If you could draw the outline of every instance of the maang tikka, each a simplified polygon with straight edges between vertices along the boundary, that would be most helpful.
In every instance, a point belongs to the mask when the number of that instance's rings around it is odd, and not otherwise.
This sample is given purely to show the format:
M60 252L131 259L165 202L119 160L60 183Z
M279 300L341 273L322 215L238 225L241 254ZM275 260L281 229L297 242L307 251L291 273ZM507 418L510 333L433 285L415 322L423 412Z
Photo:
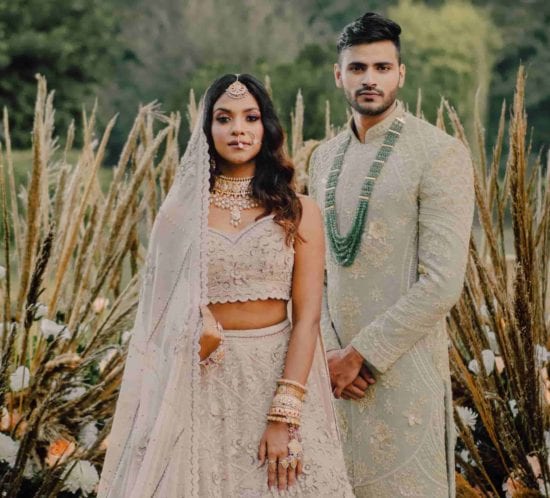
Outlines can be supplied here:
M248 89L243 83L239 81L239 74L236 74L236 80L228 86L225 92L230 98L237 99L241 99L245 97L248 93Z

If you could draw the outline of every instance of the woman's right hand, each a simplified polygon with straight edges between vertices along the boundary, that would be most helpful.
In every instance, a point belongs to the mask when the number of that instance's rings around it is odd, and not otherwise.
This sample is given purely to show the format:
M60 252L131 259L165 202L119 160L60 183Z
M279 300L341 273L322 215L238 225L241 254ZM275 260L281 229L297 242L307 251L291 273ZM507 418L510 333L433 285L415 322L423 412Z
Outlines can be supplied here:
M199 353L200 361L204 361L213 352L218 348L221 342L222 338L219 325L212 313L207 306L203 305L200 307L203 323L203 330L199 341L200 349Z
M296 484L296 479L302 474L302 464L301 459L297 461L297 465L294 469L291 465L284 465L280 462L289 461L289 450L288 446L290 441L289 426L283 422L275 422L269 421L260 442L258 454L260 467L267 461L268 487L271 489L274 485L281 491Z

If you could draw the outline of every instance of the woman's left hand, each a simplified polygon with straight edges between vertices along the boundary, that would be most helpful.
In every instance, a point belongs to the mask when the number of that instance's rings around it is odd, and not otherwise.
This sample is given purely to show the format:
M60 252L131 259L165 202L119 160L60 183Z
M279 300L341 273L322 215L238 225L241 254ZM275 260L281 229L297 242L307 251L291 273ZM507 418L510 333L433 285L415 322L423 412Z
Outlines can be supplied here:
M290 441L289 428L287 424L283 422L273 422L269 421L260 442L258 455L260 466L264 464L267 457L268 469L268 487L277 486L280 491L285 490L289 487L294 485L298 476L302 473L302 463L299 459L295 468L290 463L288 445Z

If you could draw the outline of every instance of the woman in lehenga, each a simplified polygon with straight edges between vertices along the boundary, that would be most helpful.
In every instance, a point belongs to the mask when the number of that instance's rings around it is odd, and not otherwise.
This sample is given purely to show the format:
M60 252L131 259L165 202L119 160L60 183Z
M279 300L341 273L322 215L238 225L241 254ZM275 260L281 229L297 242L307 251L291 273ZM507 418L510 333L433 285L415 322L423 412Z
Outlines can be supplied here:
M151 238L137 315L99 489L99 498L178 497L253 497L276 496L285 491L296 496L353 497L347 478L331 400L330 383L320 342L319 325L323 279L324 242L321 215L311 199L296 195L292 188L293 168L283 152L283 132L265 88L253 76L226 75L216 80L208 90L176 180L158 214ZM287 316L287 302L292 299L292 324Z

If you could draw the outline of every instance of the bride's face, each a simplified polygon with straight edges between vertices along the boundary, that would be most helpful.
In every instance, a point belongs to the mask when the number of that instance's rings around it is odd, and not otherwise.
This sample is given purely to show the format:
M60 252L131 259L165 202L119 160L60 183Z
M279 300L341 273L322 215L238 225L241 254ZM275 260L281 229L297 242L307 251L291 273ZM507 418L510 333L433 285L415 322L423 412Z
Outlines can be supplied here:
M241 99L232 98L224 93L215 103L213 109L213 116L211 133L216 151L222 160L231 165L240 165L252 162L260 151L264 132L259 106L255 98L249 92Z

